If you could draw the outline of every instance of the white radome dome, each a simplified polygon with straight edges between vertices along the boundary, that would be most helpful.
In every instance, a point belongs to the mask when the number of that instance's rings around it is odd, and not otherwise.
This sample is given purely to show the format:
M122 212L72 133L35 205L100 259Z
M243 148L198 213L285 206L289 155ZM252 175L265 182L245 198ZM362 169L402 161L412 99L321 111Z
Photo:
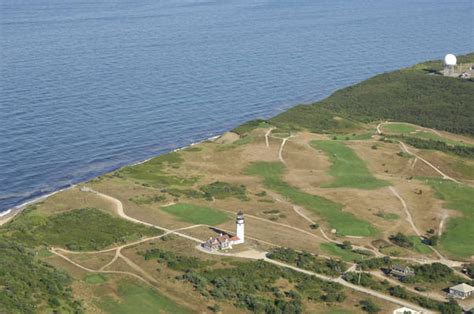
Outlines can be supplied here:
M447 54L444 59L444 61L445 65L449 66L453 66L456 65L457 61L457 59L455 55L451 54Z

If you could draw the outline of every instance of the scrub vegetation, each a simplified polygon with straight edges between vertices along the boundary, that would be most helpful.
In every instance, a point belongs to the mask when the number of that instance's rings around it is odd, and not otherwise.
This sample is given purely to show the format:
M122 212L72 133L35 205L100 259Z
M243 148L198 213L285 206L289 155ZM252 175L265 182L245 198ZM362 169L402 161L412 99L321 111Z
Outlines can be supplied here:
M123 219L115 217L98 209L90 208L78 209L50 216L47 216L34 208L27 209L19 216L3 228L2 234L29 246L34 247L44 244L63 247L71 250L82 251L89 251L102 249L117 243L124 243L132 239L136 239L145 236L152 236L162 234L160 230L138 224L132 223Z
M474 135L474 125L471 120L474 115L474 108L472 104L472 96L474 92L474 85L472 80L459 79L427 74L434 73L443 66L441 61L431 61L414 67L379 75L358 84L339 90L324 100L310 105L299 105L273 118L271 122L277 125L287 125L297 128L304 128L314 132L324 132L341 129L341 124L378 121L383 120L390 120L413 123L423 126L451 132ZM474 62L474 53L459 58L465 62ZM333 119L338 116L345 120Z
M392 296L415 303L425 308L435 310L445 314L458 313L462 312L461 308L455 301L445 302L436 301L407 290L403 287L390 284L387 280L381 281L374 278L370 273L361 273L349 272L344 274L343 279L351 283L386 293Z
M35 251L28 248L16 242L0 238L0 312L5 313L33 313L42 312L46 313L57 312L82 313L83 307L81 302L73 298L71 286L72 280L69 275L56 269L48 264L37 259Z
M329 157L332 163L329 173L335 179L330 183L323 185L323 187L330 187L334 188L339 187L344 187L366 189L375 189L389 185L388 182L375 178L369 171L363 160L358 157L353 150L348 147L341 142L335 141L314 141L310 144L317 149L323 150Z
M308 252L298 252L290 248L275 248L267 253L267 257L271 259L277 260L311 271L335 277L347 270L347 266L344 262L337 260L322 258L316 256Z
M223 302L230 302L238 308L242 308L255 313L304 313L303 301L315 303L334 303L343 302L346 298L343 287L336 283L323 281L313 276L310 276L270 264L263 261L254 261L250 262L234 262L231 267L226 267L215 269L208 269L190 270L181 276L181 280L194 284L195 289L204 296ZM283 280L289 282L288 288L281 287L277 282Z
M323 218L330 224L331 228L335 228L340 235L369 236L373 236L378 232L369 222L356 218L353 214L342 211L343 205L332 201L320 196L310 194L303 192L296 188L289 185L281 179L284 169L280 163L260 162L255 162L247 170L247 174L261 177L266 188L273 190L292 201L293 203L303 207L315 213Z

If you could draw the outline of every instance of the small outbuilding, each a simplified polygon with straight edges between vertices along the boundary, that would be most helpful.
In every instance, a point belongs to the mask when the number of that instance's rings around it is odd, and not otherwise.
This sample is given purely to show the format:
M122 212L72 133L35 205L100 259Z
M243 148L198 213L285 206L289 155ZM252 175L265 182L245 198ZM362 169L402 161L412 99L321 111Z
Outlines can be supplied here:
M464 299L469 297L473 295L474 291L474 287L464 283L462 283L455 286L449 288L449 294L450 296L455 298Z
M406 307L400 307L402 308L395 309L393 312L393 314L421 314L422 312L414 310L410 308Z
M390 274L394 276L399 278L403 278L415 275L415 273L413 269L411 267L407 266L403 266L395 264L391 266Z

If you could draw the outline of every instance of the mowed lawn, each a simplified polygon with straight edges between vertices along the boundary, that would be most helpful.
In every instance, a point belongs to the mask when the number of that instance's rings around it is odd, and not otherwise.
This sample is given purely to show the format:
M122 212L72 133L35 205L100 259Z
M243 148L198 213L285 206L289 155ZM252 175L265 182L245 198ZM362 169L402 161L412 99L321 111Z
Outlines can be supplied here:
M217 209L212 208L208 207L195 205L191 204L174 204L174 205L163 207L160 209L178 218L179 220L194 224L199 224L218 225L223 223L229 220L230 218L228 214Z
M333 140L327 141L314 141L310 144L315 148L323 150L329 157L332 163L329 174L334 177L333 181L327 184L323 185L323 187L332 187L330 188L344 187L364 189L374 189L390 185L389 182L375 178L369 171L365 163L356 155L354 151L341 142Z
M357 218L353 214L342 211L343 205L332 201L323 197L303 192L296 188L289 185L281 179L284 169L281 163L265 162L255 162L247 170L246 174L262 177L264 180L264 184L267 188L272 190L287 198L295 204L303 207L317 214L327 221L332 228L336 229L337 233L341 235L366 236L373 236L377 234L377 230L367 221Z
M362 260L363 256L349 250L346 250L334 243L322 243L321 245L320 243L320 248L326 253L332 256L336 256L341 258L343 260L349 262L357 262Z
M474 231L474 188L464 185L440 179L430 178L423 180L428 184L437 192L437 197L445 201L443 205L444 208L457 210L462 213L463 217L453 217L448 220L443 233L439 242L440 248L454 256L463 257L469 257L474 255L474 242L472 238Z
M99 308L108 313L121 314L138 313L142 314L153 313L171 313L175 314L187 313L191 313L189 310L177 304L172 300L158 293L155 289L126 281L120 283L118 291L120 299L119 301L109 297L103 299L97 303Z

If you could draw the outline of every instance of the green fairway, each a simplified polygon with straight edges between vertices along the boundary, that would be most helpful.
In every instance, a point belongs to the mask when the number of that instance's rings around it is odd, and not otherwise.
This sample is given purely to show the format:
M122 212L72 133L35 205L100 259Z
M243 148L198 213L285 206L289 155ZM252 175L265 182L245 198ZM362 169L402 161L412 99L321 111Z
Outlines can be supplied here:
M247 175L261 176L264 180L264 185L268 188L275 191L288 199L292 202L309 210L321 216L330 224L331 228L336 229L338 234L343 235L366 236L372 236L377 233L376 229L367 221L357 218L353 214L342 211L343 205L322 197L303 192L296 188L289 185L281 179L284 169L280 163L262 162L255 162L247 170Z
M104 311L108 313L120 314L137 313L144 314L151 313L191 313L187 309L177 304L172 300L158 293L155 289L129 282L122 282L119 287L118 292L120 298L120 302L110 297L105 298L98 302L98 306Z
M414 132L416 132L417 129L413 126L408 124L400 123L391 123L389 124L385 124L382 126L383 130L387 130L390 132L404 134Z
M336 256L341 258L343 260L349 262L356 262L362 260L362 255L353 252L349 250L346 250L334 243L322 243L321 245L320 243L320 248L326 253L332 256Z
M85 276L84 281L89 284L99 284L103 283L107 281L107 278L102 274L94 273L90 273Z
M195 224L199 224L218 225L223 223L230 219L228 214L213 208L206 207L189 204L177 204L169 206L163 207L160 209L176 217L180 220L191 223Z
M332 163L329 174L335 178L332 182L325 185L322 187L346 187L364 189L374 189L390 185L389 182L377 179L370 172L365 164L354 152L354 151L341 142L335 141L312 141L311 144L314 148L323 150L329 157Z
M439 242L439 246L445 251L455 256L464 257L468 257L474 255L474 241L471 240L474 228L474 188L464 185L444 180L432 178L425 178L425 182L435 189L439 198L445 201L443 207L456 210L462 213L463 217L453 217L448 220L443 234Z

